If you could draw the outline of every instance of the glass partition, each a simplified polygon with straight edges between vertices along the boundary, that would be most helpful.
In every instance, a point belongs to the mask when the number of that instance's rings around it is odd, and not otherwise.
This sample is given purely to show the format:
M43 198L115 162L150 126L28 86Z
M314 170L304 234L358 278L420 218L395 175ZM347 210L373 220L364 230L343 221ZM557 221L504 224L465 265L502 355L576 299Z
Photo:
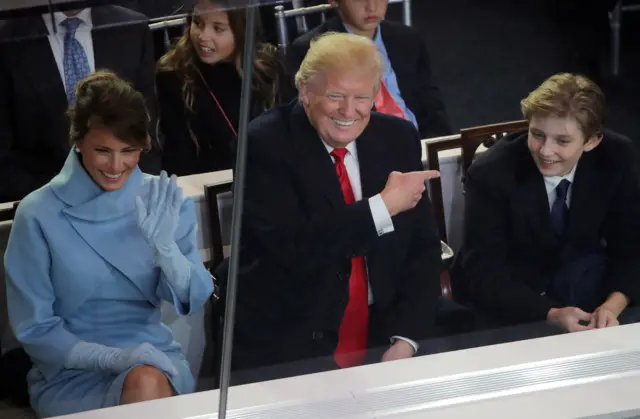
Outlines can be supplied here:
M616 32L622 5L536 5L527 10L512 5L465 3L463 14L455 4L398 0L282 1L269 0L109 1L23 1L0 4L0 178L0 247L4 256L2 290L2 387L0 411L52 417L139 402L202 392L208 404L175 418L236 411L248 388L239 386L347 369L373 371L380 362L406 371L409 359L570 333L601 333L605 329L637 322L640 193L634 140L640 130L634 113L638 91L636 33ZM370 375L363 371L352 384L366 389ZM610 31L618 43L602 42ZM384 388L379 376L370 386Z

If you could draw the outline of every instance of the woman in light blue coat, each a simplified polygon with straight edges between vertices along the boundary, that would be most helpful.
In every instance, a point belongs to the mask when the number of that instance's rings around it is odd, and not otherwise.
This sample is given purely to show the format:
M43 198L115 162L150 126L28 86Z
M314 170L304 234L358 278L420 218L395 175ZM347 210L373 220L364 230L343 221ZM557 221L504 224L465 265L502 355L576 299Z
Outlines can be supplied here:
M76 103L70 108L72 149L61 172L48 184L27 196L18 207L5 256L8 308L12 329L34 363L27 379L32 406L42 418L193 392L194 380L179 344L174 341L170 330L160 320L162 299L173 303L179 315L187 315L201 309L212 292L213 284L201 261L196 244L196 222L193 201L183 198L181 189L164 173L159 177L143 174L137 166L141 152L149 147L148 119L143 96L111 72L97 72L78 84L76 91Z

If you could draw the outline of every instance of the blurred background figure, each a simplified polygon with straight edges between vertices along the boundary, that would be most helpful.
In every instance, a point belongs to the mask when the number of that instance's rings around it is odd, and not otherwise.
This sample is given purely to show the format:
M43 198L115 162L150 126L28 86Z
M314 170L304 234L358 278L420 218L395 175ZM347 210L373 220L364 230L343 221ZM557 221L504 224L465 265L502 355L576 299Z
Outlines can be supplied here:
M50 14L12 19L2 26L0 49L0 177L13 181L0 183L0 203L18 200L48 182L62 167L70 148L68 140L69 122L65 115L66 109L72 104L74 89L77 82L97 69L110 69L124 79L131 81L144 95L153 121L155 117L153 79L154 67L151 37L146 16L118 6L102 6L78 10L67 10L54 13L52 22ZM149 173L159 173L159 148L156 143L143 157L140 166Z

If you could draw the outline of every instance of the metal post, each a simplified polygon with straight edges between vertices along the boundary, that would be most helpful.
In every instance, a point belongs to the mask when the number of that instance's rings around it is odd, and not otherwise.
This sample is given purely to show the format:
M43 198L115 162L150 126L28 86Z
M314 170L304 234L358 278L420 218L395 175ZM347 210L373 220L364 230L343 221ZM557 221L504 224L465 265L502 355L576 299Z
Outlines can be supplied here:
M250 101L252 80L253 65L252 65L255 46L255 29L258 0L248 0L246 13L247 19L243 61L243 80L241 92L241 103L239 121L236 167L234 172L233 203L231 234L231 254L230 254L223 339L223 351L222 349L218 419L225 419L226 415L231 366L236 305L237 281L242 223L247 152L247 130L251 105Z
M412 22L411 9L411 0L404 0L403 3L403 16L404 24L407 26L411 26Z
M299 15L301 16L296 16L296 24L298 32L298 34L302 34L308 32L308 27L306 19L307 18L303 15ZM303 0L292 0L292 5L293 9L297 9L304 8L304 4Z
M286 18L283 5L279 5L275 7L275 15L277 30L278 45L278 49L282 51L287 47L288 41L288 32Z
M610 23L612 34L611 46L612 50L611 64L613 76L619 76L621 40L621 34L622 0L619 0L610 14Z
M165 52L169 51L171 48L171 39L169 33L169 28L167 27L165 27L163 32L164 42Z

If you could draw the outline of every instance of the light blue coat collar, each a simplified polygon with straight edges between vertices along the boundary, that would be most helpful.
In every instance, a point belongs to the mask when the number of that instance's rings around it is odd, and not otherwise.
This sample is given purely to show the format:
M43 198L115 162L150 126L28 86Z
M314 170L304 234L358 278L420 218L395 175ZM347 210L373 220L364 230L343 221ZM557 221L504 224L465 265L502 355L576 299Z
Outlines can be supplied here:
M144 177L138 166L133 170L123 187L116 191L104 191L97 185L82 166L80 154L75 147L70 152L60 173L54 177L50 183L51 189L58 198L69 206L63 211L72 217L89 221L108 221L132 213L134 209L135 198L143 192L143 183Z

